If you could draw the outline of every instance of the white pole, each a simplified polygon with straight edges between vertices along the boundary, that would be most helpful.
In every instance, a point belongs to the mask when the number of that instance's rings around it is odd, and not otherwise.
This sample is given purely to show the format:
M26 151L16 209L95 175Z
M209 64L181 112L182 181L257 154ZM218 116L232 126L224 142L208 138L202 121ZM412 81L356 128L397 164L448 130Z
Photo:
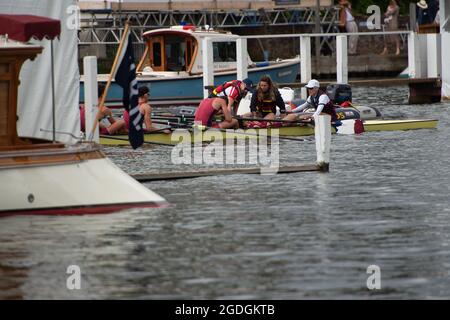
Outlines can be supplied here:
M408 37L408 58L409 78L422 78L421 53L419 35L414 32L411 32Z
M301 62L300 71L301 79L300 79L302 83L307 83L312 78L311 73L311 38L306 36L300 36L300 56ZM306 88L301 88L301 99L307 99L307 93Z
M450 0L440 0L440 5L439 9L440 17L441 37L442 55L442 96L443 100L450 100L450 59L448 58L450 55Z
M204 87L209 86L214 86L214 72L213 49L213 44L211 38L206 37L202 41L203 61L203 78L204 98L207 98L209 95L209 91Z
M329 170L330 157L331 145L331 115L320 115L317 117L315 117L315 134L317 157L317 164L324 172Z
M435 78L440 77L441 73L441 41L440 34L427 34L427 55L428 59L427 60L427 74L428 78Z
M347 36L345 35L341 35L336 37L336 55L337 65L336 69L337 77L337 82L340 83L347 84L348 82L348 66L347 43Z
M448 58L450 55L450 32L445 32L440 36L442 36L441 40L443 41L441 42L442 48L442 96L443 100L450 100L450 59Z
M84 58L84 82L85 104L85 125L86 135L90 134L90 130L94 127L94 122L96 118L98 111L98 94L97 71L97 58L94 56L88 56ZM99 130L97 125L92 140L93 141L99 144Z
M247 43L247 39L238 38L236 42L237 60L237 79L242 80L248 77L248 60Z

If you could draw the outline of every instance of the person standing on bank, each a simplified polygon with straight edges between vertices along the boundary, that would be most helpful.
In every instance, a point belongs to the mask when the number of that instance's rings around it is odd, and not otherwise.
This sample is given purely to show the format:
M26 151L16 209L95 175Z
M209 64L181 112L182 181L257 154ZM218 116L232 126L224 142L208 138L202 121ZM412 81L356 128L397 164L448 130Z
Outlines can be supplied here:
M275 119L277 111L277 105L283 118L286 112L285 104L276 84L274 83L269 75L265 75L260 78L256 91L252 96L250 107L251 113L243 116L245 117L252 116L266 119L271 120Z
M320 82L314 79L309 81L306 87L308 91L308 96L307 101L303 104L292 110L284 119L289 121L313 119L322 113L328 114L332 117L331 121L336 121L337 118L333 103L329 97L324 92L320 90ZM307 114L299 114L308 108L312 108L316 110L313 115Z
M339 12L339 26L341 30L345 30L348 33L358 33L358 28L355 19L352 13L351 3L346 0L339 0L340 11ZM356 55L357 51L358 35L350 35L349 38L349 55Z
M385 13L385 17L384 21L386 26L386 31L398 31L398 24L399 8L397 0L391 0L389 5ZM400 39L398 35L391 35L387 37L389 42L395 42L396 46L396 51L395 55L400 55ZM385 42L384 51L380 54L385 56L388 52L387 42Z

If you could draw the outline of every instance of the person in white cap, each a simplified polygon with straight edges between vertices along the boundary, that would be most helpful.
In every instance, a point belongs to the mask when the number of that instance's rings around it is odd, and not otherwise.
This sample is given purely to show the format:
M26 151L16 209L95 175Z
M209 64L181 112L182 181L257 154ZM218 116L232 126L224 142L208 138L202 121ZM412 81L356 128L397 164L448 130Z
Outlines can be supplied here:
M298 119L310 119L315 117L321 114L322 112L331 115L332 121L336 121L336 113L334 108L333 103L330 99L324 92L320 91L320 82L312 78L305 87L307 88L308 92L308 97L305 103L292 110L291 113L284 118L285 120L294 121ZM306 114L300 114L305 110L311 108L315 109L314 115Z

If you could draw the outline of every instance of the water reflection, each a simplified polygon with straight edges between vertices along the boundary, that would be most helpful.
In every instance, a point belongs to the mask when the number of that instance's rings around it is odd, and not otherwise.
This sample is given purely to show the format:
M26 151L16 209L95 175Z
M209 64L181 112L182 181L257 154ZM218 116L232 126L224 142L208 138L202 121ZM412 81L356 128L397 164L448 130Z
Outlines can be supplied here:
M238 175L152 183L145 185L169 199L173 206L163 210L129 211L113 215L97 217L12 217L0 220L0 299L66 298L71 299L164 299L168 298L253 299L287 299L330 298L353 299L376 298L446 298L450 296L449 264L450 212L449 187L450 183L449 104L407 106L407 88L387 88L356 88L354 94L356 101L377 107L388 117L416 118L423 117L440 118L438 129L403 132L382 132L351 136L333 136L331 173L327 174L312 173L269 176ZM105 151L120 166L130 173L184 170L193 166L174 167L170 162L170 148L151 146L136 152L128 148L110 148ZM280 147L280 163L295 164L315 161L314 143L283 141ZM82 291L70 291L66 289L67 265L80 265L82 272ZM366 287L367 267L373 264L379 265L382 273L382 291L370 292Z

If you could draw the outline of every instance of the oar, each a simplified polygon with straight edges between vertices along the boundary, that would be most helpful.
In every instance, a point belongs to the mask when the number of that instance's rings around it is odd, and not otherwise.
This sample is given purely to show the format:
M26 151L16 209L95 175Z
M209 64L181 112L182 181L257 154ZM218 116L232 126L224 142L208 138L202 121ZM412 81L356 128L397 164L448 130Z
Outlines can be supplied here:
M166 117L185 118L195 118L195 116L193 115L179 115L167 112L161 112L163 113L155 112L153 114L152 112L152 117Z

